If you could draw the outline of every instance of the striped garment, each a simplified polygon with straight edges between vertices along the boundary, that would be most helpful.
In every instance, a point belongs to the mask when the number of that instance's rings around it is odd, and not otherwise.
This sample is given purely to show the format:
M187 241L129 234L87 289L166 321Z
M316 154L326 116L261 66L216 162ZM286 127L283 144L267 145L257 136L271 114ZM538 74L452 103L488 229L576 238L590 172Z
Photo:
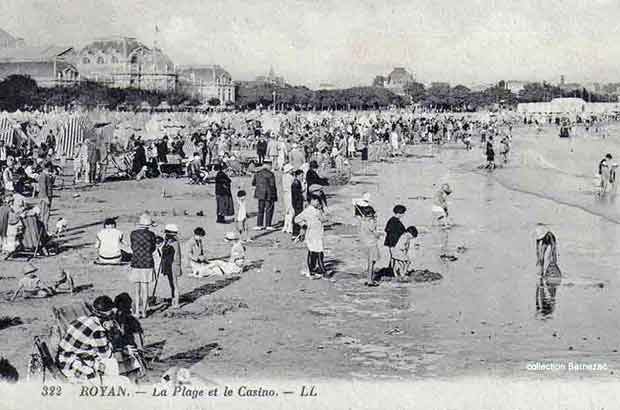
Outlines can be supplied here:
M80 114L68 116L61 126L61 131L56 143L55 151L60 155L67 158L75 158L77 155L79 150L79 146L87 136L88 132L92 131L93 125L90 119L86 115Z
M5 146L12 146L14 142L14 135L15 131L14 129L15 123L9 119L5 117L0 117L0 140L5 142Z
M77 378L92 378L96 376L96 359L107 359L112 357L112 346L107 336L107 333L98 317L94 316L83 316L71 322L64 337L59 344L58 355L58 362L62 370L67 376L71 375Z

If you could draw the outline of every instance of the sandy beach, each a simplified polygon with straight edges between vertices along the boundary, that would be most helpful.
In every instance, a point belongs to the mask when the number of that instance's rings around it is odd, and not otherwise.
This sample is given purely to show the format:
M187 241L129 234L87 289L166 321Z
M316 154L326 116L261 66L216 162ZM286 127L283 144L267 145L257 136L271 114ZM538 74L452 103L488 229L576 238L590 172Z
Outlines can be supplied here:
M336 272L333 281L308 279L301 276L307 249L280 232L259 233L247 251L253 267L236 279L207 279L181 278L181 309L157 311L142 322L147 344L165 341L161 362L149 377L157 378L168 366L190 367L203 378L219 382L246 378L319 379L390 379L453 378L461 376L540 377L615 377L620 368L620 328L616 326L620 291L617 274L620 211L612 199L596 200L591 182L599 158L607 152L620 154L618 142L596 136L559 140L555 126L538 135L533 127L516 127L511 159L506 167L490 172L478 168L484 161L480 147L467 152L462 145L437 148L424 145L407 147L409 156L386 163L371 163L365 176L356 160L354 177L350 185L329 188L330 221L326 230L326 261ZM42 278L52 279L61 265L74 276L79 293L40 300L5 301L21 275L22 262L4 262L0 267L1 315L18 316L24 323L0 331L3 353L25 377L33 336L50 333L52 307L131 290L125 267L94 266L94 238L105 217L118 217L119 228L129 233L142 210L151 210L160 231L165 223L177 223L183 242L197 225L206 228L209 256L227 258L230 246L223 237L234 225L215 224L214 186L187 185L184 180L162 179L105 183L96 187L74 189L67 183L53 205L52 222L62 215L69 219L69 230L62 241L67 250L58 256L33 260ZM420 232L416 268L440 273L444 278L434 283L407 283L385 282L376 288L365 288L365 259L359 248L351 200L368 191L379 214L378 225L383 228L396 202L408 207L404 225L415 224ZM555 232L559 242L559 263L564 275L557 289L551 314L536 314L537 282L533 230L542 222ZM441 182L449 182L454 191L449 200L454 226L447 231L431 226L431 197ZM606 364L605 370L535 371L536 362ZM233 178L233 191L241 187L253 194L249 177ZM166 283L157 287L160 298L169 296ZM282 208L276 205L277 222L282 221ZM257 205L251 199L248 210L253 216ZM385 255L379 266L388 264Z

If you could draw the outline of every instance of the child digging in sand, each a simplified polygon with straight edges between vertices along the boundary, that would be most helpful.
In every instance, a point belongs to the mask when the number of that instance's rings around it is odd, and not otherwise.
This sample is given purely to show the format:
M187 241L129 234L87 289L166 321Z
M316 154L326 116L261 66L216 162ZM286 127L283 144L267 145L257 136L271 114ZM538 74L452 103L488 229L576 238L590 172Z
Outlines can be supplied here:
M191 268L191 276L196 277L200 277L207 276L208 264L209 266L206 250L205 238L206 234L205 230L201 227L194 228L194 238L188 243L190 264Z
M402 234L393 250L392 256L393 262L393 271L395 278L399 281L405 281L409 271L412 269L414 244L414 239L418 237L418 232L415 226L409 226L403 234Z
M393 215L388 221L385 228L386 236L384 242L384 244L388 249L390 257L390 269L393 269L392 262L392 257L393 249L396 245L401 235L407 230L401 220L405 214L407 210L405 206L401 205L396 205L393 209Z

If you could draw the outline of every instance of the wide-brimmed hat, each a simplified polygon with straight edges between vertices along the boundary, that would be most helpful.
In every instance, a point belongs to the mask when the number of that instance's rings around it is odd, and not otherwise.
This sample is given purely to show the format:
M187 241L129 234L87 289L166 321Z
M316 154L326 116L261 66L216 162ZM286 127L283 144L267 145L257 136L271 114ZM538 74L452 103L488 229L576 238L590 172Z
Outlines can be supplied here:
M240 236L238 232L232 231L225 234L225 239L229 241L233 241L239 239Z
M174 233L178 233L179 231L178 226L175 224L166 224L164 228L165 232Z
M294 168L291 164L288 163L283 166L283 172L286 173L290 173Z
M38 271L38 268L33 265L33 264L29 262L25 264L22 269L22 274L25 275Z
M145 213L141 215L138 222L138 225L143 226L152 226L154 225L151 215L147 213Z
M371 198L371 194L367 192L363 194L361 198L354 199L353 201L354 205L356 205L362 207L370 206Z

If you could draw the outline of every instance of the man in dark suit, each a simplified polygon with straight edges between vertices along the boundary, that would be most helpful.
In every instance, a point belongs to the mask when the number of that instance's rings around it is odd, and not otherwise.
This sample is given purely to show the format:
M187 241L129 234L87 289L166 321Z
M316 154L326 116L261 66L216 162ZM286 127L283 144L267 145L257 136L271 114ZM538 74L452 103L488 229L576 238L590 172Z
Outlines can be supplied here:
M271 170L271 163L265 162L262 167L254 176L252 182L252 186L255 186L255 197L258 201L258 206L257 225L254 230L264 230L272 231L276 229L271 226L274 210L274 204L277 199L277 189L275 176Z
M53 172L53 165L51 162L47 162L39 176L38 181L40 208L40 218L47 230L48 228L49 220L53 194L54 177Z
M88 177L88 183L92 184L96 184L97 180L97 165L101 159L99 147L91 140L86 140L87 146L87 155Z
M261 134L257 131L258 137L259 138L256 145L256 149L258 158L258 165L262 165L264 161L266 155L268 143L267 142Z

